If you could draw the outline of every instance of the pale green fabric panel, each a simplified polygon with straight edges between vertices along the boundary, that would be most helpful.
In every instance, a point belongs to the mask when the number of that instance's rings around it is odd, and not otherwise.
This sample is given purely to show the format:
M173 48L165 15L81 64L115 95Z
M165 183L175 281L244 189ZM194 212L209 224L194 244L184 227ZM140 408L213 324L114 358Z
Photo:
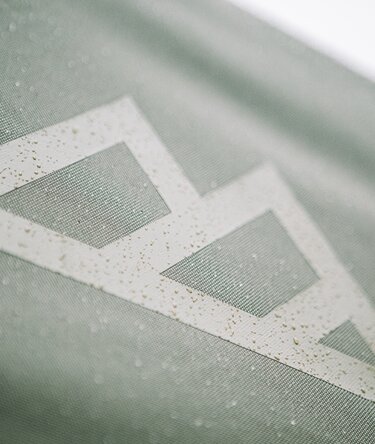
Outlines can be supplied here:
M1 328L0 429L1 443L23 443L25 436L30 436L30 442L71 443L229 443L356 443L372 443L374 403L280 363L150 311L4 253L0 253L1 286L0 291L1 302L0 322Z
M375 158L373 143L375 139L375 92L374 85L228 4L217 0L193 1L73 1L69 2L7 1L0 2L0 63L3 71L0 79L1 137L2 142L67 118L124 94L133 96L186 173L200 192L204 193L244 173L266 158L276 163L302 203L315 219L343 261L365 289L371 301L375 300L375 280L372 276L375 265L375 210L373 201Z
M345 264L366 291L370 300L375 301L375 216L374 85L256 19L219 0L82 0L78 1L0 0L0 144L99 106L125 94L132 96L198 192L203 195L232 181L267 160L277 165L283 176ZM0 441L7 443L157 442L332 443L372 443L374 407L373 403L272 360L6 254L0 252ZM96 232L87 232L74 237L99 247L112 239L95 240ZM73 219L53 228L44 215L37 222L61 232L72 227ZM321 342L349 354L360 351L357 344L345 349L327 339ZM159 199L150 218L164 216L169 211ZM100 213L104 195L99 193L92 207ZM124 221L116 225L120 237L130 232ZM301 290L316 278L311 269ZM21 215L33 219L27 208ZM22 200L24 206L32 193Z

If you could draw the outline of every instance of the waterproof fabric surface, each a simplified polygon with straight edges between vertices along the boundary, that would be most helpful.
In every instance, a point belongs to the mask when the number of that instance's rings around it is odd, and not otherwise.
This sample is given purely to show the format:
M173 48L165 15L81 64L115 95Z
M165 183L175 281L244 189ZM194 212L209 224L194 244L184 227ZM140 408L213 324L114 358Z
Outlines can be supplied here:
M229 4L214 0L164 1L42 1L0 0L0 144L0 179L10 172L18 176L18 165L2 167L2 151L19 138L54 125L125 96L131 96L198 195L204 200L267 162L273 164L350 275L356 280L368 306L375 306L375 124L375 85ZM142 443L238 442L251 443L371 443L374 439L374 405L367 391L355 393L274 359L181 322L118 297L47 268L8 251L4 242L0 256L0 441L6 443ZM174 212L125 143L115 145L35 180L0 195L0 208L69 238L98 249L160 221ZM160 270L166 279L173 280L255 316L263 317L315 284L320 279L274 213L264 213ZM361 336L349 318L319 340L321 344L372 368L374 364L373 344ZM50 163L54 162L54 145L50 145ZM246 246L256 245L250 256ZM271 283L264 276L274 275Z

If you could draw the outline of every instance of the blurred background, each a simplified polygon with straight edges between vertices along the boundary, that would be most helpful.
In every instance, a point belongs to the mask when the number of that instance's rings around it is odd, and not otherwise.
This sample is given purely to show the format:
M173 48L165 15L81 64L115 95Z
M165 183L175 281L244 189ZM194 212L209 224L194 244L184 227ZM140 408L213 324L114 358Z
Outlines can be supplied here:
M375 59L374 55L375 33L374 21L375 13L375 3L371 0L346 1L334 0L329 0L322 2L315 2L308 0L286 0L282 1L274 0L265 1L257 0L229 0L244 10L264 19L326 54L334 58L350 68L373 80L375 79Z

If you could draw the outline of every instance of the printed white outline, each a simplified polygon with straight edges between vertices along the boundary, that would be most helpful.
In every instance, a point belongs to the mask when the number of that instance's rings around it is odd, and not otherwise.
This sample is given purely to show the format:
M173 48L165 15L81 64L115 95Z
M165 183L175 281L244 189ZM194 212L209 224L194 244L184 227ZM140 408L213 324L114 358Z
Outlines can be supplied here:
M0 195L35 179L120 142L125 142L160 193L172 213L99 250L0 209L0 249L48 269L171 317L310 374L365 398L375 400L375 373L373 367L322 345L318 343L319 339L347 319L351 319L370 346L375 343L374 313L360 288L338 261L321 234L271 166L264 165L203 197L199 195L132 101L127 97L8 143L0 147L2 170L0 174ZM274 212L288 233L320 278L316 283L264 317L258 318L195 290L164 277L160 273L180 260L270 209Z

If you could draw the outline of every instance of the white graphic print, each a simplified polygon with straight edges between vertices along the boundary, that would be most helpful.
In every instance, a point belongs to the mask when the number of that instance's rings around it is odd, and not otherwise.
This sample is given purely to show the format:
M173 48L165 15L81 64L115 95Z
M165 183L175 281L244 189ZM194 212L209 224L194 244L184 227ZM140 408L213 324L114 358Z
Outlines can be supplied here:
M1 147L0 195L117 144L125 144L157 190L170 212L127 235L98 249L30 221L4 209L0 210L0 249L51 270L148 308L286 364L368 399L375 400L375 385L374 366L325 345L319 341L346 321L350 321L371 348L375 341L374 314L360 288L338 261L317 228L299 205L273 168L268 165L261 166L236 180L202 197L197 192L131 100L125 98L59 124L10 142ZM272 213L315 273L317 277L292 297L274 307L262 317L257 317L226 302L161 274L179 262L268 212Z

